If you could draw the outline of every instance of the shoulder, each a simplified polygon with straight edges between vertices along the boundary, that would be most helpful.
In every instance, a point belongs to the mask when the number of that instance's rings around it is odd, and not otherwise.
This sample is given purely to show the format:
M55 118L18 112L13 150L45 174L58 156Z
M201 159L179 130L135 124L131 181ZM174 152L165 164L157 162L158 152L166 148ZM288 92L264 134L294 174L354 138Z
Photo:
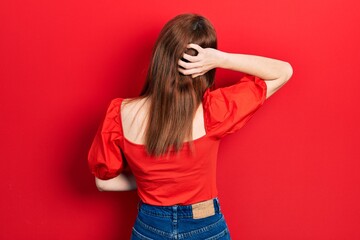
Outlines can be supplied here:
M119 112L120 114L120 109L121 103L123 100L123 98L117 97L119 98L115 98L111 99L107 106L106 114L106 118L110 118L114 119Z
M120 113L121 110L131 108L139 102L140 101L136 98L128 98L116 97L111 100L108 105L108 112L114 112Z
M148 98L140 97L137 97L133 98L119 98L115 100L115 103L119 103L117 104L121 105L121 111L123 112L127 112L127 113L140 110L143 106L148 104Z
M145 98L138 97L132 98L127 98L117 97L110 100L110 101L107 107L107 113L106 111L107 118L117 119L117 116L118 118L122 112L124 116L126 116L133 113L138 111L142 106L146 105L147 102Z
M124 98L118 97L111 99L109 103L109 107L112 106L112 107L117 106L119 106L121 103L122 102L124 101Z

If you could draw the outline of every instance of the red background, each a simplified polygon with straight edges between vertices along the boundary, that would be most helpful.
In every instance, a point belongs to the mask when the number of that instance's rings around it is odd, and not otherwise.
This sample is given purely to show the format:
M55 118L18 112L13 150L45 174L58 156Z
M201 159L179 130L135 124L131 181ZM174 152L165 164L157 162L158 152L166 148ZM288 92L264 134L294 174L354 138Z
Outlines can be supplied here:
M294 70L294 76L281 90L271 97L242 130L225 138L221 145L218 162L218 180L219 196L233 239L352 240L360 239L360 166L359 127L360 115L358 90L360 86L358 70L360 55L359 1L320 0L228 1L74 1L9 0L0 2L0 76L1 190L0 239L128 239L136 216L137 192L99 192L88 169L86 158L92 139L111 99L118 97L132 97L138 94L143 84L152 47L161 28L170 19L179 13L194 12L207 16L218 31L219 49L225 51L261 55L290 61ZM238 81L239 73L223 70L217 72L217 86L224 86Z

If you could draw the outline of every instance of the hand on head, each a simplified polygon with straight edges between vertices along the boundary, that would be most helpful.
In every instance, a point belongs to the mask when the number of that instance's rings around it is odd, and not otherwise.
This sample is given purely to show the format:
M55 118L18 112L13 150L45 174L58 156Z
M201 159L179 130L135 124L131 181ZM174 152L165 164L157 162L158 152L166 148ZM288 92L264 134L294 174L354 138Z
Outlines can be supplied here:
M179 66L178 71L183 74L186 75L191 75L193 79L204 74L217 66L218 58L218 52L216 49L210 48L203 48L200 46L196 44L191 43L186 47L195 49L198 53L196 56L192 56L188 54L184 53L182 58L190 62L186 62L180 59L179 58L178 64Z

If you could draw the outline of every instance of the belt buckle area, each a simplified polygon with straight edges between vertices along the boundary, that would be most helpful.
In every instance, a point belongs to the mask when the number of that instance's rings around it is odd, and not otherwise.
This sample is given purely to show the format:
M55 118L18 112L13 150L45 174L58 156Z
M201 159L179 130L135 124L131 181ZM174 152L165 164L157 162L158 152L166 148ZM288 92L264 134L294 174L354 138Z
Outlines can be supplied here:
M201 202L190 205L192 206L192 209L193 219L199 219L215 215L215 209L213 201L213 199L212 199Z

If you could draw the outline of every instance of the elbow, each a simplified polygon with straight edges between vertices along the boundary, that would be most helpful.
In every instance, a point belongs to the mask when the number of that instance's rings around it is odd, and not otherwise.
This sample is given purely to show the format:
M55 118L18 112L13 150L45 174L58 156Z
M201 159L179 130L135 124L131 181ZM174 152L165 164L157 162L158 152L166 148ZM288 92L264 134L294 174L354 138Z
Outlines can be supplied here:
M279 70L279 77L275 79L280 83L281 83L281 87L283 85L292 77L293 73L293 69L290 63L286 62L282 62L281 68Z
M99 191L105 191L104 187L102 183L102 180L95 177L95 182L96 186Z
M293 69L290 63L286 62L285 61L284 67L284 71L283 69L284 74L284 78L283 76L284 82L286 82L292 77L293 73Z

